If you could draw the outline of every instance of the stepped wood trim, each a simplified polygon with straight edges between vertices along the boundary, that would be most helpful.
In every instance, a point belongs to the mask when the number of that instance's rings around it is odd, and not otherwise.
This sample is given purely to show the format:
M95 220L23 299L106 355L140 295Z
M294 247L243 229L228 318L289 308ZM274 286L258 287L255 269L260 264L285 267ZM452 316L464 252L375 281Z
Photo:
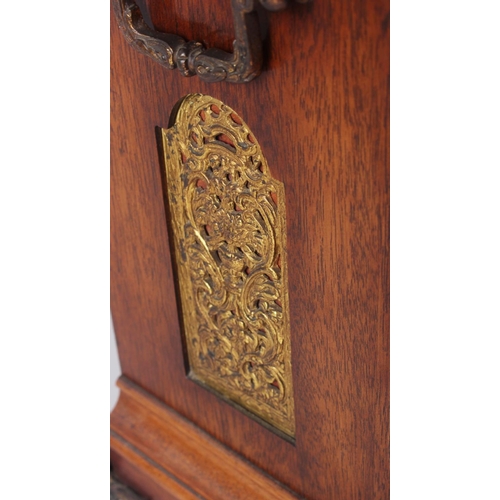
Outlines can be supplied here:
M114 474L141 494L155 500L186 499L249 499L283 500L300 498L289 490L240 456L226 447L122 375L118 382L121 392L119 401L111 416L111 456ZM148 490L141 490L146 483Z

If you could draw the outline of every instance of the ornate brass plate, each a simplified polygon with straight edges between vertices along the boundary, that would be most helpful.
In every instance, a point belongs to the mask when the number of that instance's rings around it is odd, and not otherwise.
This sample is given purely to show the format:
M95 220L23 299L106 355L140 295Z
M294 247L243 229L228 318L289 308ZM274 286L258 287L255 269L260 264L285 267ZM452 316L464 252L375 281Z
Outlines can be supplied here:
M214 98L199 94L187 95L179 105L173 127L162 131L169 207L180 293L183 325L191 378L215 391L227 400L242 407L277 429L292 437L295 431L291 365L287 280L285 202L283 184L272 178L266 161L258 144L247 125L231 108Z

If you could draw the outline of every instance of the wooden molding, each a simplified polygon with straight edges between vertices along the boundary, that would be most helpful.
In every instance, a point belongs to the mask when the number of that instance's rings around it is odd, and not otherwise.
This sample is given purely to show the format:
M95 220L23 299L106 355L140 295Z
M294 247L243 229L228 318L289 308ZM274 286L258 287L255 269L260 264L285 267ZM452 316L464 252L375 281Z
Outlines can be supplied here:
M229 449L126 378L122 376L119 380L120 398L111 416L111 459L114 473L124 482L143 495L153 499L214 499L253 499L280 500L301 498L237 454Z

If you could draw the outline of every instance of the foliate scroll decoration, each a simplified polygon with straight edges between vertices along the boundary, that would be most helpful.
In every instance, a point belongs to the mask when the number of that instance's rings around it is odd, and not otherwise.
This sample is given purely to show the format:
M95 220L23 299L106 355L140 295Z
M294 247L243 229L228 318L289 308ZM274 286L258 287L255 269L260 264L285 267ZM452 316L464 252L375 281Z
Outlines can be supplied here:
M285 196L283 184L272 178L266 161L259 146L247 125L230 107L211 97L193 93L185 98L178 109L174 126L162 131L170 215L173 232L185 338L190 368L190 377L220 394L290 436L294 436L294 412L291 367L286 254Z
M180 36L157 31L148 26L138 5L135 0L113 0L113 8L120 28L126 40L136 49L170 70L177 67L184 76L198 75L201 79L210 82L226 81L233 83L242 83L250 81L260 74L263 62L262 45L257 8L257 0L231 0L235 37L232 54L215 48L207 49L202 43L195 41L187 41ZM259 0L260 4L266 9L272 11L285 9L291 0ZM300 3L305 3L311 0L294 0Z

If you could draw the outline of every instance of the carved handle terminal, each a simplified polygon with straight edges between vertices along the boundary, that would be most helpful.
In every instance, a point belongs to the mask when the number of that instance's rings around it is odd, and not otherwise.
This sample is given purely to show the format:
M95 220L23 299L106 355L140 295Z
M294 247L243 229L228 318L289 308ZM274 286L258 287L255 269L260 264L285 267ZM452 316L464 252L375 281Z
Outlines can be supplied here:
M226 81L236 83L248 82L260 74L262 66L262 45L256 8L257 0L231 0L235 27L235 39L233 43L233 54L215 48L209 49L205 48L202 43L195 41L187 41L178 35L159 32L152 29L147 25L137 4L132 0L113 0L113 5L119 26L127 41L135 48L169 69L178 68L184 76L198 75L201 79L209 82ZM268 10L274 11L286 8L291 0L258 0L262 6ZM300 3L306 3L311 0L294 0Z

